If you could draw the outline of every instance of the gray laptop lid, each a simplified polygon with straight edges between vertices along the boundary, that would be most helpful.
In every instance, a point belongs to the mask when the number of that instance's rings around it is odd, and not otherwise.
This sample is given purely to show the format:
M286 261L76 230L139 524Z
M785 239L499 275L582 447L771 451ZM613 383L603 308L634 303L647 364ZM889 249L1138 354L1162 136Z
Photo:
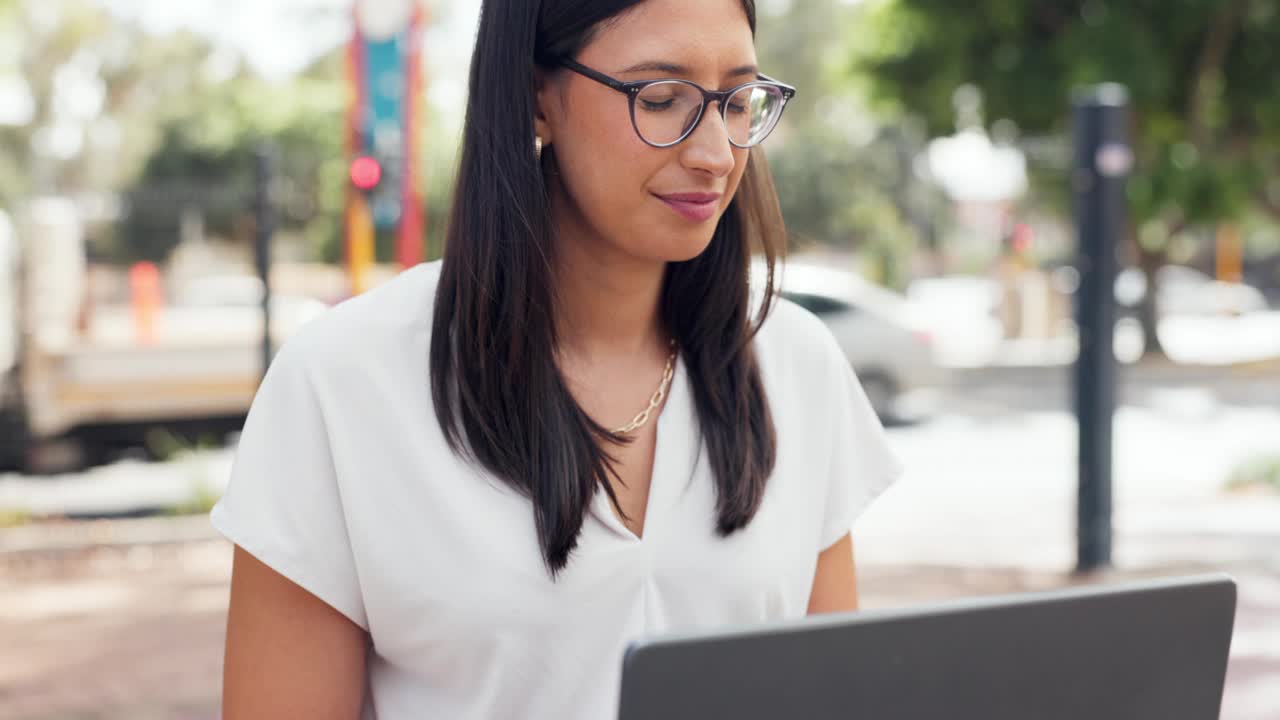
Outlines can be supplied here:
M657 638L631 644L624 658L619 720L773 720L777 719L958 720L1214 720L1218 719L1236 605L1235 581L1225 575L1210 575L978 599L902 610L838 614L720 633Z

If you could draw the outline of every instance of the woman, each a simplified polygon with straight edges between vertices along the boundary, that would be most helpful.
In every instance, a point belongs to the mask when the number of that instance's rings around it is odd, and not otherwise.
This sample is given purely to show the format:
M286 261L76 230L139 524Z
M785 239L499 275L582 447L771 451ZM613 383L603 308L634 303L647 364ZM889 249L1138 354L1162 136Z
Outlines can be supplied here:
M777 202L757 145L772 130L793 90L758 73L752 0L486 0L472 66L464 145L444 261L419 266L314 321L282 348L253 403L227 492L211 518L236 547L226 650L224 718L605 718L615 716L622 652L636 637L854 609L857 596L849 528L854 518L899 472L883 433L835 341L813 315L747 287L753 244L771 261L784 238Z

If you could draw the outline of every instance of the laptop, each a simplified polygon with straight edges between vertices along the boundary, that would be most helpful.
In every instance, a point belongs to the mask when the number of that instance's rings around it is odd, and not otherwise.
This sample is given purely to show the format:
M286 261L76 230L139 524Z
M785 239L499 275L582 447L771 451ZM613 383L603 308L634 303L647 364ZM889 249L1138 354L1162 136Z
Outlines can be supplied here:
M1236 607L1236 584L1228 575L1214 574L984 598L898 610L835 614L723 632L661 637L634 642L624 655L619 720L1067 720L1218 720Z

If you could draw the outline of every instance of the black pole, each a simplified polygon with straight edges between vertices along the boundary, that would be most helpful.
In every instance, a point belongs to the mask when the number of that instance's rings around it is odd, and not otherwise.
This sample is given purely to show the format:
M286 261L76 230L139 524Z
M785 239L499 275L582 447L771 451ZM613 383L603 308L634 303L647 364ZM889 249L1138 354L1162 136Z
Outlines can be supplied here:
M1125 222L1124 179L1131 168L1133 155L1127 139L1128 115L1128 93L1123 86L1108 84L1085 89L1076 95L1074 103L1075 158L1073 176L1074 211L1077 235L1080 282L1075 305L1080 347L1074 375L1079 432L1078 553L1077 572L1087 572L1112 565L1112 448L1117 366L1113 346L1115 322L1114 288L1117 271L1117 254Z
M263 330L262 343L262 372L264 377L273 357L270 304L271 294L270 278L271 258L271 240L274 230L275 219L271 199L271 187L274 174L274 150L270 143L263 143L257 149L255 156L255 193L254 197L255 227L255 258L257 271L264 291L262 297Z

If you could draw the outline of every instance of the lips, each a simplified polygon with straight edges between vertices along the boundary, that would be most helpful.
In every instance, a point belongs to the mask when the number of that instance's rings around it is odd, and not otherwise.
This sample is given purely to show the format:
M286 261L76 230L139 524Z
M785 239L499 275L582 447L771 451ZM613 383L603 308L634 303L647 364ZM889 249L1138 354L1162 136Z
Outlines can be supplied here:
M704 222L715 216L719 209L719 202L722 196L718 193L696 192L692 193L678 193L654 195L682 217L693 222Z

